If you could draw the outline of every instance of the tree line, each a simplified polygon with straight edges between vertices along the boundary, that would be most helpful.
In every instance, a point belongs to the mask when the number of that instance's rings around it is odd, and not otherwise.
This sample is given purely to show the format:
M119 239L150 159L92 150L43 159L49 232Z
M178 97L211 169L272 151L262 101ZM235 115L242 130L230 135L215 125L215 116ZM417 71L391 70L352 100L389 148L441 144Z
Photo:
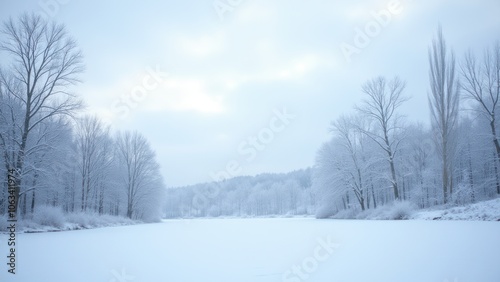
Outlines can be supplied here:
M82 115L83 102L72 90L72 86L79 83L79 76L84 70L83 57L75 41L66 31L64 25L49 22L34 14L24 14L17 18L12 18L3 23L0 33L0 49L6 58L0 67L0 181L3 185L0 194L0 214L7 212L8 206L15 206L19 217L29 216L36 212L37 206L47 205L60 207L67 212L90 212L126 216L133 219L156 220L160 218L164 201L165 189L155 154L146 138L137 132L124 132L112 133L110 128L94 116ZM7 182L9 170L13 172L13 188L9 192ZM10 202L8 196L13 196Z
M498 43L484 51L481 57L476 57L470 50L461 60L457 60L453 51L447 45L440 27L428 50L429 80L428 102L431 115L430 128L418 123L407 123L399 108L410 99L404 93L406 82L400 78L376 77L365 82L361 87L364 97L351 113L344 114L330 124L332 138L319 149L314 167L313 186L320 200L318 204L319 214L323 217L330 216L341 210L352 209L365 210L399 200L408 200L422 208L442 204L465 204L494 197L500 195L500 182L498 172L500 154L497 113L499 109L500 87L500 47Z
M168 189L167 194L167 203L165 207L165 217L172 218L208 217L231 216L244 217L278 215L303 215L315 213L316 199L311 183L311 169L306 169L280 174L267 173L254 176L241 176L217 182L202 183L183 187Z

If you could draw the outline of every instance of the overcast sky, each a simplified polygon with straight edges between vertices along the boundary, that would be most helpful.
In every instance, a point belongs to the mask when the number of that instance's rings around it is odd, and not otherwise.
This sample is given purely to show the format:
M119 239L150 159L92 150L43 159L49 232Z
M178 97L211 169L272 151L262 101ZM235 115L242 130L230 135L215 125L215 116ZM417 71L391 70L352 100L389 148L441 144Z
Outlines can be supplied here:
M429 115L427 102L428 80L427 50L440 22L449 47L453 47L459 59L468 48L478 52L500 39L500 1L496 0L353 1L257 0L108 1L44 0L38 1L0 0L0 17L2 21L25 11L32 11L66 25L68 31L77 41L85 56L86 70L76 90L87 102L86 112L98 115L116 130L138 130L148 138L157 154L167 185L171 187L213 180L214 175L252 175L265 172L285 172L312 166L318 147L329 138L328 124L341 114L350 112L361 97L360 87L367 80L379 75L390 77L398 75L407 82L406 95L413 97L402 109L408 120L428 123Z

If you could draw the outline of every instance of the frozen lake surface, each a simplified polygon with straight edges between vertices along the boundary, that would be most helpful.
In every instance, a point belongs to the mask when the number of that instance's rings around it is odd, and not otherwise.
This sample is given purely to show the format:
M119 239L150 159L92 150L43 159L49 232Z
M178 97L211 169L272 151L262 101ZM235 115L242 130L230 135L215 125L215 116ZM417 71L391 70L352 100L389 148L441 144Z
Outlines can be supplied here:
M17 256L16 275L7 274L8 267L2 262L0 281L103 282L207 281L224 282L322 281L327 282L343 281L420 282L489 282L500 282L500 222L450 221L377 221L323 220L294 218L290 219L212 219L170 220L160 223L76 231L17 235ZM6 235L2 233L0 251L6 263L7 248Z

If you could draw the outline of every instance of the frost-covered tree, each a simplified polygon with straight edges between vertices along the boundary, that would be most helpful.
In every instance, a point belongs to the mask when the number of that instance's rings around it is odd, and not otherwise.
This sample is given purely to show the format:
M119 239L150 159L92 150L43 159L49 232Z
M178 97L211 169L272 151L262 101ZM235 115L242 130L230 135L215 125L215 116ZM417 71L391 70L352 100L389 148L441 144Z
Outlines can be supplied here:
M466 98L474 101L477 105L478 113L484 117L490 128L491 139L495 148L496 158L493 160L496 173L496 192L500 195L500 181L498 178L498 163L500 159L500 143L498 139L497 118L497 111L499 110L500 94L500 43L497 42L491 49L487 49L484 53L482 60L478 61L471 51L467 53L461 66L462 82L461 86Z
M33 213L36 205L43 204L58 205L62 203L62 196L63 186L61 180L63 175L63 171L62 167L67 166L70 160L68 156L70 152L71 133L71 129L68 123L65 119L51 119L46 121L35 129L27 143L27 148L30 148L25 155L23 173L21 176L23 180L21 187L19 203L20 212L22 216Z
M345 175L343 177L355 196L362 210L365 210L367 199L369 198L368 189L368 176L366 172L367 165L367 157L363 155L365 153L364 149L365 137L362 132L370 131L362 127L360 117L341 116L337 121L332 124L332 130L338 137L339 144L343 150L343 154L339 154L338 157L344 160L343 164L338 168L338 172L343 171Z
M11 131L6 134L5 130L0 132L0 141L4 151L4 157L6 166L15 171L15 191L16 207L20 196L23 172L28 152L32 149L28 147L29 141L35 130L50 118L62 115L70 115L80 107L80 102L75 99L75 95L70 92L68 87L76 82L78 75L82 70L82 55L77 49L75 41L68 36L63 25L48 22L34 14L24 14L16 19L11 18L3 24L1 31L2 39L0 43L0 50L5 51L11 63L7 69L4 65L0 73L0 86L4 95L8 95L11 102L10 106L2 114L3 118L9 119L12 124Z
M75 133L75 138L77 165L79 173L81 196L81 211L85 211L91 207L96 207L99 213L103 213L105 188L110 172L110 168L113 163L112 141L109 135L109 128L103 125L96 116L85 116L77 121Z
M162 209L165 190L163 180L160 171L159 164L157 163L155 154L146 138L137 132L118 133L116 140L118 159L121 166L122 175L121 184L126 194L126 216L130 218L153 220L158 220L161 216Z
M399 199L400 195L396 173L395 156L397 153L402 136L397 134L401 129L400 118L397 111L399 107L408 99L402 95L406 83L397 77L389 81L382 77L377 77L365 83L362 87L363 92L366 96L361 106L357 107L358 112L362 113L368 119L372 120L377 127L372 131L363 130L366 136L373 140L385 153L387 162L389 166L391 186L394 194L394 199Z
M436 38L432 40L432 45L429 49L428 55L429 61L429 70L430 92L428 96L431 113L431 118L434 134L437 149L441 158L442 166L442 182L443 202L446 203L453 190L453 178L452 163L456 149L456 144L454 140L455 131L458 124L460 87L458 78L455 69L455 57L453 51L448 51L441 27L439 27Z
M402 145L399 161L406 169L404 174L407 179L408 192L409 198L421 207L427 207L435 204L437 200L434 196L436 189L435 181L436 181L435 173L437 159L435 155L435 146L430 129L419 123L415 124L411 124L406 127L406 137L405 141Z

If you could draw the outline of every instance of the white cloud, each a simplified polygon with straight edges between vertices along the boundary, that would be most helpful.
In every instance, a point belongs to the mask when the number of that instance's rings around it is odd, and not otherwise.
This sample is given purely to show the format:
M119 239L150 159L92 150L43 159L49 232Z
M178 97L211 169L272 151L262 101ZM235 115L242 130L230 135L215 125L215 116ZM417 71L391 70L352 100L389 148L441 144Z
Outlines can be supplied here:
M314 71L321 67L330 66L332 63L327 60L326 56L322 56L318 54L305 54L285 61L285 60L278 63L266 66L263 66L263 69L258 71L248 71L246 72L241 70L237 73L224 73L217 76L214 81L220 81L221 85L225 86L227 90L235 90L243 84L274 81L296 81L306 77Z
M277 78L282 79L297 79L305 76L314 70L321 65L321 59L316 55L311 54L307 54L293 61L286 67L279 70L277 74Z
M177 45L177 51L181 54L188 56L193 56L199 58L208 57L216 54L221 52L225 44L225 35L223 31L219 31L211 34L207 34L199 36L195 36L179 35L171 41Z
M241 24L261 24L264 22L268 22L272 20L277 18L277 11L278 7L270 1L260 2L248 1L244 3L235 8L235 21Z
M206 83L202 79L186 78L169 78L156 90L151 94L149 99L145 103L144 109L150 111L192 111L207 114L216 114L224 112L225 108L224 108L222 96L209 93Z

